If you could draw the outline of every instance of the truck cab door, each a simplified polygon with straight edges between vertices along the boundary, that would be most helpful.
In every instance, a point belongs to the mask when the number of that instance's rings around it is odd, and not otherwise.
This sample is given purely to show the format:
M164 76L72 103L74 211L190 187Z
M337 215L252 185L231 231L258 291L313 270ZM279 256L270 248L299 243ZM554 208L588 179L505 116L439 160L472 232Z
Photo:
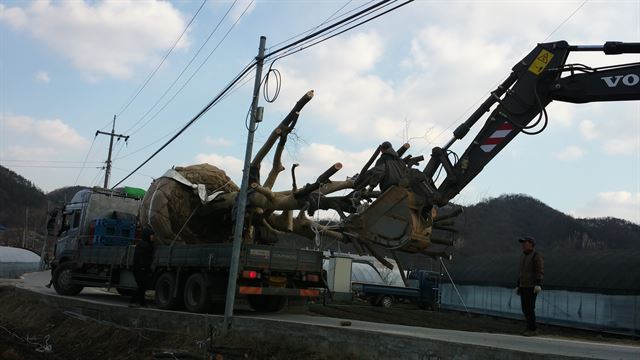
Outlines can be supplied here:
M58 237L55 249L55 257L57 258L65 251L74 251L78 249L82 209L80 208L70 209L66 208L63 212L60 228L58 232Z

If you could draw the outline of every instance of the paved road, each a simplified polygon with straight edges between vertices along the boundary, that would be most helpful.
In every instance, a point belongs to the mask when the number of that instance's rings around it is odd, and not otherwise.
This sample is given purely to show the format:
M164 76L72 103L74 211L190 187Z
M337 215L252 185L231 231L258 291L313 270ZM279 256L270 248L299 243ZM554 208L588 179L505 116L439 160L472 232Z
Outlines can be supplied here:
M325 327L340 328L347 332L355 330L372 331L392 335L434 340L478 346L521 351L529 353L599 359L640 359L640 341L638 346L620 345L555 338L547 336L531 337L526 337L502 334L480 333L385 324L296 314L258 314L246 311L242 311L237 315L241 317L267 319L272 321L304 324ZM48 272L25 274L22 281L15 285L45 295L56 295L54 290L43 286L48 283L50 277ZM96 302L118 306L127 306L127 299L100 289L86 289L76 297L92 302ZM351 326L341 326L341 321L349 321Z

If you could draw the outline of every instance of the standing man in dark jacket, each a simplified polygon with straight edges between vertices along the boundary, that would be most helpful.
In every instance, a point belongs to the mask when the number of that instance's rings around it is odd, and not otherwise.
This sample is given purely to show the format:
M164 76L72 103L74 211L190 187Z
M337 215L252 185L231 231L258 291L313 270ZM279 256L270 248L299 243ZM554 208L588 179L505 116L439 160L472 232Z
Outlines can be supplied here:
M148 278L151 273L151 266L153 258L153 244L155 237L154 233L151 229L145 228L142 232L142 236L141 240L135 247L133 259L133 273L137 284L137 288L133 296L130 301L130 306L146 306L145 292L146 292L148 285Z
M527 236L519 239L523 252L521 259L516 291L521 298L521 307L527 323L527 329L521 334L525 336L533 336L537 335L535 309L535 305L537 294L541 292L544 275L544 263L543 254L535 251L535 246L536 242L534 238Z

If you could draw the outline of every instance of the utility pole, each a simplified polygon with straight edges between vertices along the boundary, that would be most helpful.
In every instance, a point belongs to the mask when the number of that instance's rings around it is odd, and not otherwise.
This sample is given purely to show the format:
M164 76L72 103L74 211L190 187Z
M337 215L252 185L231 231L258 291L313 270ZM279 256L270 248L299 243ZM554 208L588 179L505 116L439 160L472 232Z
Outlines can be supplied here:
M27 243L28 225L28 207L26 207L25 210L25 222L23 234L22 248L26 248Z
M108 158L106 164L106 170L104 182L104 188L107 189L108 187L108 183L111 170L111 160L113 145L113 140L115 136L119 139L124 138L127 142L129 137L121 134L115 134L115 126L116 114L113 118L112 131L108 133L100 131L96 131L96 137L98 134L109 135L110 137L110 141L108 153Z
M266 37L261 35L258 56L256 57L257 63L256 73L253 96L251 107L251 114L245 156L242 181L240 191L237 198L237 210L235 216L235 223L232 254L229 276L226 301L222 333L226 335L231 325L236 290L236 286L239 264L239 259L244 229L244 221L246 205L246 198L248 186L250 166L255 128L257 122L261 121L258 117L258 108L259 92L263 68Z
M43 244L41 250L39 266L39 271L41 271L45 270L45 268L47 257L49 234L48 223L50 215L51 217L50 210L50 205L48 200L47 202L47 210L45 223L44 230L44 237Z

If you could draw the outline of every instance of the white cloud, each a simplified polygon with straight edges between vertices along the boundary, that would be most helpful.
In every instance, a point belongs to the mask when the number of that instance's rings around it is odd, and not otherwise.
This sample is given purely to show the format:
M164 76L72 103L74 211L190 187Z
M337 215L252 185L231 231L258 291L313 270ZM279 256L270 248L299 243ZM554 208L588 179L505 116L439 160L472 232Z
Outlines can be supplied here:
M603 145L604 149L608 154L613 155L623 155L636 154L640 151L640 147L637 138L634 142L633 140L629 141L622 138L618 138L605 141Z
M213 153L209 154L200 153L195 156L195 160L199 163L207 163L215 166L225 171L228 177L229 176L239 187L242 179L242 171L245 161L232 156L224 156Z
M46 84L50 83L51 80L49 75L47 72L43 71L38 71L34 76L34 80L37 82Z
M18 134L22 134L31 135L44 142L39 144L45 144L62 146L73 149L83 149L88 147L88 140L78 134L76 130L59 119L47 120L35 120L26 116L6 116L5 121L7 128Z
M33 128L34 120L29 117L25 116L13 116L11 115L4 118L5 124L9 129L19 133L24 133L29 131Z
M590 120L584 120L580 122L579 126L580 132L585 139L588 140L592 140L597 138L598 134L594 123Z
M567 146L562 150L555 155L555 158L562 161L572 161L580 158L584 155L584 151L580 148L576 146Z
M280 69L288 85L277 104L285 112L297 101L301 95L314 88L316 96L304 111L304 116L309 118L315 125L334 129L341 135L351 136L355 139L365 139L376 142L383 140L390 140L397 142L404 140L405 119L418 121L412 123L409 135L420 137L436 124L428 120L430 112L423 100L413 102L421 95L417 94L407 96L413 89L403 84L398 84L385 80L374 74L376 65L383 54L385 45L382 37L375 32L371 31L333 39L325 45L311 48L304 56L287 58Z
M230 140L226 139L222 137L214 138L207 136L205 139L206 144L216 147L227 147L232 145L234 143Z
M325 144L313 143L300 149L296 161L300 163L298 171L307 182L315 181L317 177L334 164L340 162L343 168L332 178L339 179L344 179L349 176L353 176L360 171L362 167L373 153L373 149L354 152L345 151L331 144Z
M41 138L49 141L52 143L58 144L75 148L84 148L88 145L88 141L80 135L72 128L59 119L55 119L53 120L43 120L35 122L35 133Z
M5 157L9 159L26 160L46 160L51 158L58 153L57 149L53 147L29 146L17 145L7 147Z
M640 224L640 192L634 193L623 191L599 192L595 198L591 200L583 207L577 210L575 214L580 217L613 217L631 220L637 224Z
M70 60L75 67L81 70L91 79L106 75L118 78L127 78L131 76L135 66L150 63L157 51L167 49L184 29L185 23L179 11L169 2L120 0L98 2L70 1L55 3L48 1L36 1L25 7L11 7L3 6L0 12L0 22L5 22L16 29L27 32ZM184 37L177 47L186 47L187 41Z
M558 102L553 102L548 105L546 109L548 114L549 122L550 126L555 126L556 124L564 128L571 128L574 123L575 117L575 105L566 103Z

